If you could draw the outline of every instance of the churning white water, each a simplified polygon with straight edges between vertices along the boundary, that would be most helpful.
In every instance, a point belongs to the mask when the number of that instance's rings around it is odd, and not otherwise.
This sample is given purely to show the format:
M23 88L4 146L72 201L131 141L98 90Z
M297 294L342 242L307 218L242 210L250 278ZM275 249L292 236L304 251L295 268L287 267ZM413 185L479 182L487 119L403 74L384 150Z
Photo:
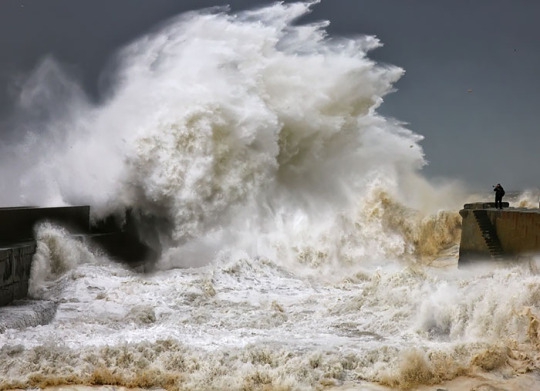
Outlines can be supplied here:
M232 15L222 8L183 14L119 51L115 60L115 71L109 97L99 105L93 105L53 59L46 59L27 81L20 99L21 109L44 114L21 124L25 139L3 151L0 170L10 187L1 194L3 204L67 205L90 204L95 218L135 210L148 233L148 241L163 251L160 260L144 274L115 263L69 236L65 229L48 224L38 227L38 251L34 258L30 294L40 305L55 309L54 317L38 317L32 324L17 322L13 310L3 310L0 326L0 389L74 385L115 385L129 387L203 390L280 389L320 389L326 387L420 387L467 376L510 385L513 377L538 370L538 305L540 280L534 267L482 268L466 271L456 269L461 218L457 213L466 198L456 185L434 187L420 175L424 160L419 136L396 121L380 116L376 111L404 71L396 67L376 64L367 55L381 44L375 37L336 38L325 35L326 23L308 24L296 23L315 3L277 4Z

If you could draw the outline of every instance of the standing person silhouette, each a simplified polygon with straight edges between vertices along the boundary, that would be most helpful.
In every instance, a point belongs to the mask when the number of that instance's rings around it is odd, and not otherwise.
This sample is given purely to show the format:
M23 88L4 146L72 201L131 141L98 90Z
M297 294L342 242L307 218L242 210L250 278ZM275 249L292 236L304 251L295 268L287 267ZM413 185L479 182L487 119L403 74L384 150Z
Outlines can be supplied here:
M494 187L495 195L495 208L498 209L503 209L502 204L502 199L505 194L504 188L499 184L498 184Z

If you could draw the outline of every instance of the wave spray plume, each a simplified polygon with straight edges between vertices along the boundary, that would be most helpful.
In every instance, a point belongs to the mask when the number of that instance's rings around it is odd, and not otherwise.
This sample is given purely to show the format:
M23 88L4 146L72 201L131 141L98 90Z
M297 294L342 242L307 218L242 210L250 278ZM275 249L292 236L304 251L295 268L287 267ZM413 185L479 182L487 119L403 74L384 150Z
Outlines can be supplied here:
M35 97L55 93L64 97L63 115L51 115L55 108L47 108L46 122L25 124L28 136L18 149L40 148L27 166L21 166L23 181L15 185L25 202L37 205L90 203L96 218L133 210L141 222L143 239L164 251L160 267L191 266L209 263L216 253L227 249L240 250L251 256L304 259L316 257L339 262L384 256L398 257L418 251L401 228L388 225L389 206L397 205L396 214L411 208L422 216L456 204L443 195L447 190L434 190L418 173L425 162L419 142L423 137L378 114L377 109L404 71L398 67L377 65L366 54L381 45L375 37L330 38L325 34L327 23L295 24L315 3L278 4L232 15L219 8L183 14L119 51L115 59L114 82L108 98L97 107L88 102L75 82L62 75L61 66L51 59L44 61L22 91L26 108L35 106ZM418 216L400 222L406 225L417 224ZM442 240L443 246L456 237L450 228L450 237Z

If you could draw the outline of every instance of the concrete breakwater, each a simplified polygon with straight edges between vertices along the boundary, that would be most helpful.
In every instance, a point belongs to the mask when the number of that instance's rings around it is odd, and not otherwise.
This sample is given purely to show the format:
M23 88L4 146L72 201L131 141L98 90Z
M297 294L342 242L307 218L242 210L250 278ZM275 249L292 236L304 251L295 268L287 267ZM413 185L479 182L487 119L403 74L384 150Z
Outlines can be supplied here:
M500 260L511 259L540 253L540 209L510 208L508 203L503 203L503 210L495 209L495 203L473 203L464 205L464 209L459 212L462 217L462 230L459 254L459 264L463 265L475 260L489 259Z
M26 297L28 289L28 281L30 277L32 258L36 249L36 242L28 242L26 243L17 243L8 247L0 248L0 277L2 277L0 281L0 306L8 304L14 300Z
M0 306L4 306L18 299L24 299L27 295L32 262L37 246L34 236L34 231L36 224L47 221L66 228L72 235L90 243L97 245L113 258L134 265L151 259L156 256L150 248L140 241L137 234L127 218L127 224L117 224L112 218L93 225L90 222L90 206L73 206L71 207L55 207L49 208L27 207L0 208Z

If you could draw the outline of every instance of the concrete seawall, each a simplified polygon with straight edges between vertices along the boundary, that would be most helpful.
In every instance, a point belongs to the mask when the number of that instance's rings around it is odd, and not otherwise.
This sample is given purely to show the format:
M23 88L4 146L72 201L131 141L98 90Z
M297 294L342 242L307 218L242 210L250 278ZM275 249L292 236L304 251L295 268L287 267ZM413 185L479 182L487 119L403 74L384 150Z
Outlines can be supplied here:
M508 202L505 209L494 209L494 203L475 203L473 204L466 204L460 212L462 219L462 233L459 254L459 264L465 264L472 261L482 259L514 259L518 257L540 253L540 209L508 208Z
M57 224L66 228L71 232L76 233L88 233L90 229L90 206L73 206L71 207L50 207L46 208L32 207L20 207L0 208L0 244L11 244L15 242L34 240L34 228L37 223L47 221Z
M103 250L113 259L137 266L142 263L156 258L156 253L140 241L133 224L128 223L122 226L118 224L111 218L92 227L90 223L90 206L75 206L70 207L37 208L33 207L0 208L0 306L4 306L15 300L26 298L27 294L33 256L36 251L37 244L34 237L34 231L36 224L47 221L66 228L73 236L91 245L99 246Z
M28 290L28 281L30 277L30 273L33 256L36 250L36 242L23 243L15 244L10 247L0 248L0 306L6 305L14 300L26 297Z

